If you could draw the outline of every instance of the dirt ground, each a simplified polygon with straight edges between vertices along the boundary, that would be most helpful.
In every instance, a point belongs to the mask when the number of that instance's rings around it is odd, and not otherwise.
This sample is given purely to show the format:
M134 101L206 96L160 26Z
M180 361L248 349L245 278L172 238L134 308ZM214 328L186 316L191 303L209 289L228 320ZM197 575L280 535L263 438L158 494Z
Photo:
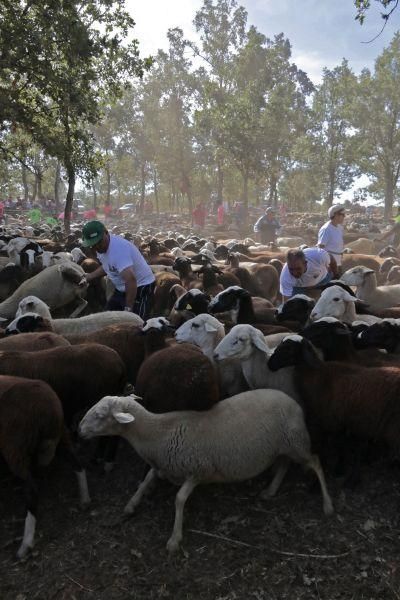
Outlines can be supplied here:
M327 479L337 512L332 518L324 518L320 494L309 492L310 477L297 466L292 468L276 498L266 501L258 497L269 481L268 472L256 480L236 485L203 486L196 489L186 505L183 550L174 558L168 559L165 546L173 525L175 488L166 482L160 482L152 495L145 499L135 515L127 521L121 514L143 471L143 466L130 447L122 445L118 464L112 473L105 476L99 466L91 466L88 475L92 499L90 508L83 510L78 507L76 481L68 468L56 461L40 479L41 499L35 551L27 561L19 562L14 558L22 532L24 512L21 487L0 464L0 600L96 600L149 599L276 600L280 599L353 600L371 600L400 599L400 554L398 504L399 494L399 471L384 460L363 468L363 481L357 489L343 491L332 478Z

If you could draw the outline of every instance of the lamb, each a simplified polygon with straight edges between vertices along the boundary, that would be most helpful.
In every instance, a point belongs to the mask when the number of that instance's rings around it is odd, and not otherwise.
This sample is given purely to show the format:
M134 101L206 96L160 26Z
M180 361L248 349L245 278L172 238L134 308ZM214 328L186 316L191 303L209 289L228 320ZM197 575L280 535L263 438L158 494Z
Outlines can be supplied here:
M182 292L176 301L169 315L168 319L174 326L178 326L183 322L199 314L206 313L208 312L208 308L210 297L199 289L192 289L186 292L183 288L179 289L177 285L170 289L172 294L175 288Z
M290 298L277 309L276 320L279 323L287 321L297 322L300 326L304 326L308 320L311 312L315 305L315 300L303 294L296 294Z
M298 397L293 379L293 369L288 369L278 374L278 376L268 368L268 360L273 351L268 347L264 337L261 332L250 325L236 325L223 339L218 345L214 352L214 360L218 362L226 360L240 359L242 372L247 383L250 389L270 388L284 392L296 400Z
M177 551L182 540L183 506L196 486L203 483L241 481L255 477L275 462L279 455L283 459L265 495L272 496L277 492L288 467L290 459L312 469L319 479L323 498L323 508L326 515L333 514L333 506L326 485L324 475L317 456L311 454L309 436L305 426L302 410L294 401L285 394L271 390L258 390L244 393L222 401L210 410L203 413L197 413L189 411L155 415L145 410L137 401L137 397L105 397L84 416L79 427L80 435L85 438L107 435L119 435L125 438L151 467L144 480L125 508L125 514L132 514L157 477L161 476L181 486L176 497L175 525L166 549L171 553Z
M14 351L8 351L0 352L0 374L16 376L45 381L54 389L62 403L66 425L70 426L76 413L84 408L92 405L105 395L109 393L123 393L126 382L126 371L121 359L115 351L100 344L83 344L79 346L69 346L57 347L36 351L32 360L32 352Z
M6 319L13 319L17 310L18 304L25 297L31 295L37 296L52 309L60 308L71 302L79 300L79 307L74 311L77 315L86 305L84 298L88 286L83 269L74 263L70 262L48 267L33 277L23 282L9 298L0 303L0 316Z
M318 320L324 317L334 317L341 321L348 324L352 324L356 320L371 324L381 321L381 319L373 315L360 315L356 314L355 305L357 298L338 285L334 285L324 290L312 311L310 315L310 320Z
M90 502L85 472L75 457L68 437L64 429L62 405L57 395L46 382L35 380L29 380L19 377L0 376L0 452L11 472L25 482L25 495L27 508L23 538L17 553L18 558L24 558L33 546L36 526L38 501L38 492L33 476L33 470L37 465L46 466L53 459L57 446L61 448L76 472L80 489L81 504Z
M35 296L28 296L20 301L16 314L16 318L7 328L7 332L18 327L18 318L28 313L30 314L35 313L41 316L51 324L53 331L62 335L66 334L87 333L99 330L109 325L116 324L124 324L128 326L143 326L143 321L139 316L134 313L123 311L107 311L93 314L73 319L69 318L52 319L49 308L45 303Z
M371 310L378 310L393 307L400 303L400 284L394 285L389 285L377 287L377 283L375 271L366 267L358 266L347 271L342 275L340 280L344 283L351 286L356 286L356 294L358 298L365 301L369 306Z

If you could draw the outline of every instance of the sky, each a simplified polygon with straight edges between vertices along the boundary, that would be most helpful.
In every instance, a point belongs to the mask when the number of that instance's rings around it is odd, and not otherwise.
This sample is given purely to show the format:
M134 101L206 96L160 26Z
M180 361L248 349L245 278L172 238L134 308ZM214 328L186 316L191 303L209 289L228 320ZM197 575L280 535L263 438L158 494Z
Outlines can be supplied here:
M271 38L282 31L292 44L293 61L308 74L315 84L321 80L323 67L332 68L341 63L343 58L347 58L353 70L358 73L365 67L373 69L375 59L389 43L395 31L400 28L400 8L392 16L382 34L374 42L366 43L377 35L383 24L378 5L374 0L362 27L355 19L355 8L352 0L238 0L238 4L244 6L248 13L248 25L255 25L260 32ZM192 23L195 13L202 6L202 0L126 0L126 6L136 22L134 36L139 40L142 57L156 53L159 48L167 49L167 28L178 27L182 28L186 37L195 41L197 38Z

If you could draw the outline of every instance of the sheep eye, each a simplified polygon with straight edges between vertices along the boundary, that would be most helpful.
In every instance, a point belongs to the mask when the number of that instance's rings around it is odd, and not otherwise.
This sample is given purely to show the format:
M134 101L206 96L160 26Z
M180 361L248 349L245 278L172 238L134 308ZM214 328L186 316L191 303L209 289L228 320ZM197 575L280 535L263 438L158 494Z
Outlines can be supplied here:
M339 301L339 298L335 298L332 300L336 301Z
M199 328L199 324L193 323L192 324L192 328Z

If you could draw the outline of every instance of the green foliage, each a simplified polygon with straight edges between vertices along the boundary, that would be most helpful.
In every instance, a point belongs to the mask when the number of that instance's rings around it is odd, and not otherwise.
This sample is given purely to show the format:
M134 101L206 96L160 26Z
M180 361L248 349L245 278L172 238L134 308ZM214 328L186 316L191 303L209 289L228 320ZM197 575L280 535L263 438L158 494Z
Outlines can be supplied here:
M384 9L384 12L381 12L381 16L386 23L398 5L399 0L373 0ZM356 8L356 15L355 19L360 21L361 26L365 19L367 12L371 6L371 0L354 0L354 4Z

